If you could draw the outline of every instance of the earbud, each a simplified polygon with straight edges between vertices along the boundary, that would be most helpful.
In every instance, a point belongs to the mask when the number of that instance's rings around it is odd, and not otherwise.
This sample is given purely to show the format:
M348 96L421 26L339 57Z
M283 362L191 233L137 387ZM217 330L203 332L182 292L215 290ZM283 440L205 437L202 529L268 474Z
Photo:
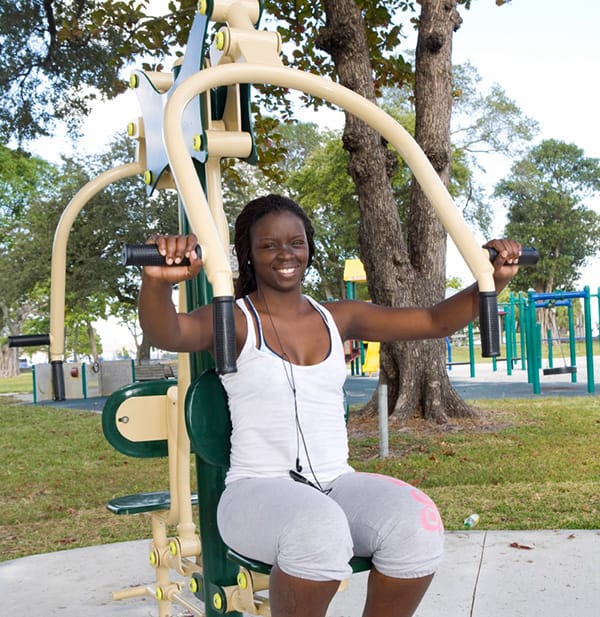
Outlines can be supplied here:
M298 473L302 472L303 469L301 465L300 466L300 461L298 457L296 460L296 470Z

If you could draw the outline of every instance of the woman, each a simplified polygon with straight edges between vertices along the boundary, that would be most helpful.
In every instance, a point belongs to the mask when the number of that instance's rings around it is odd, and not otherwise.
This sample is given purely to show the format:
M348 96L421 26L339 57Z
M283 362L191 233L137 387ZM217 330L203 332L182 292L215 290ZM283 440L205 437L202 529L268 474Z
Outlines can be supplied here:
M352 300L319 304L301 292L302 280L314 254L313 227L303 210L292 200L274 194L248 202L235 223L235 247L239 265L235 319L238 372L220 377L228 395L233 428L230 467L218 511L219 528L225 543L245 556L272 564L269 592L272 616L323 617L340 581L350 576L349 558L353 555L372 557L364 617L407 617L413 614L425 592L442 557L443 527L436 507L424 493L399 480L379 475L354 472L347 463L348 452L342 388L347 374L342 341L352 339L376 341L409 340L446 337L475 318L479 304L475 285L430 308L390 308ZM140 297L140 324L153 345L166 350L188 352L213 349L212 307L205 305L188 314L177 314L172 302L171 284L196 277L203 265L194 251L198 239L190 235L152 237L170 267L144 267ZM501 290L516 273L520 244L496 239L488 244L499 252L494 262L496 289ZM190 266L178 265L185 256L190 259Z

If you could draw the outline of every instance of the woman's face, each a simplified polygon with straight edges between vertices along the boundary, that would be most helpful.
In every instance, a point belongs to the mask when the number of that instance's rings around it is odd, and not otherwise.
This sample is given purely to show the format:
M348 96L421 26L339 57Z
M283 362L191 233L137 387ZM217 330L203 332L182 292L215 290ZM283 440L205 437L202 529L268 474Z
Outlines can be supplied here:
M303 222L299 217L290 212L285 211L278 213L270 213L259 219L252 227L250 232L251 248L251 258L258 286L264 285L281 290L289 289L299 285L302 281L308 263L309 249Z

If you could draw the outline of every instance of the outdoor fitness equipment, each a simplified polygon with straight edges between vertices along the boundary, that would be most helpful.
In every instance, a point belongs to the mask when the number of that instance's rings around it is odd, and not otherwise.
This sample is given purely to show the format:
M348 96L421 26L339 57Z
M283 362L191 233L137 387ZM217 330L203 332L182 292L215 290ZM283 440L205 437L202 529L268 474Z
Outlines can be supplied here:
M493 357L499 354L499 336L493 270L486 251L481 249L424 153L405 130L377 106L344 87L318 76L283 67L279 56L280 40L278 34L255 29L262 9L257 0L217 0L199 3L183 63L172 75L135 71L130 82L137 92L144 117L128 126L128 134L139 143L136 161L108 171L83 187L64 211L56 231L53 247L49 346L52 365L60 367L64 358L64 311L66 244L73 220L92 196L114 181L142 173L149 193L175 180L185 212L181 224L183 233L190 227L199 238L206 274L180 288L180 310L212 302L215 312L215 360L218 373L235 371L235 338L233 328L233 287L228 247L229 233L221 201L220 158L231 157L253 160L254 149L249 110L249 83L262 83L299 90L338 105L378 131L403 156L471 270L480 290L480 317L483 355ZM153 539L151 562L157 571L157 585L125 590L117 598L150 593L157 598L160 617L171 616L171 602L177 602L195 614L215 615L233 611L269 615L268 602L256 600L249 581L263 565L246 562L245 570L227 559L216 526L216 501L224 484L225 467L204 460L201 447L194 445L197 456L201 542L196 533L190 510L195 499L190 490L190 441L182 419L187 416L189 433L195 435L197 417L208 409L228 413L221 396L198 395L193 387L188 391L189 381L202 382L203 371L212 366L212 358L205 354L179 354L177 388L148 381L142 389L136 384L118 390L103 412L103 425L108 441L126 454L138 456L156 455L169 457L169 491L129 496L111 501L113 510L120 512L153 512ZM193 593L204 602L204 610L182 596L182 583L171 579L172 568L193 582ZM204 54L208 20L221 24L208 54ZM60 386L61 372L57 367L54 399L65 398ZM177 525L177 537L167 538L166 525ZM204 434L218 441L223 438L206 427Z

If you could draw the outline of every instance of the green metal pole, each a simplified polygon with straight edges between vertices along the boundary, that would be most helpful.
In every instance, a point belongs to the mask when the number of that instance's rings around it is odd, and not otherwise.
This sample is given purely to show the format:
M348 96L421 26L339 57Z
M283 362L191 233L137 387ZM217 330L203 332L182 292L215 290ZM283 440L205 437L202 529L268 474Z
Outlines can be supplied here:
M514 320L514 301L511 293L511 297L509 303L505 305L505 325L506 347L506 361L507 375L512 376L512 370L514 351L514 347L513 347L515 331Z
M570 362L571 367L576 367L576 340L574 324L572 303L573 302L569 301L568 308L568 318L569 340ZM571 382L576 384L577 380L577 375L576 371L571 373Z
M593 350L593 339L591 315L591 300L588 285L584 289L585 296L584 299L584 313L585 335L586 358L587 380L587 389L588 393L595 393L594 365Z
M528 330L527 317L526 302L524 296L520 294L518 299L519 307L519 314L520 336L521 369L526 371L528 362L527 353L527 340Z
M536 322L536 311L535 302L533 299L533 292L529 292L528 313L528 330L527 334L528 344L528 374L530 383L532 383L534 394L540 394L540 386L539 371L540 367L538 355L538 351L541 344L538 325Z
M33 403L36 404L37 402L37 386L36 373L36 369L35 365L32 365L32 376L33 398Z
M86 364L82 363L81 367L82 381L82 386L83 398L87 400L87 381Z
M472 322L469 322L468 327L469 354L470 375L471 379L475 377L475 362L474 339L473 326Z

